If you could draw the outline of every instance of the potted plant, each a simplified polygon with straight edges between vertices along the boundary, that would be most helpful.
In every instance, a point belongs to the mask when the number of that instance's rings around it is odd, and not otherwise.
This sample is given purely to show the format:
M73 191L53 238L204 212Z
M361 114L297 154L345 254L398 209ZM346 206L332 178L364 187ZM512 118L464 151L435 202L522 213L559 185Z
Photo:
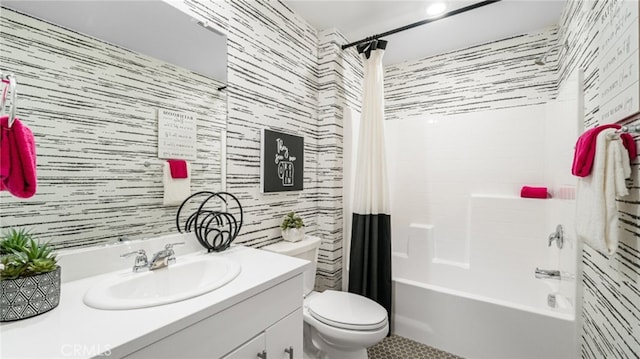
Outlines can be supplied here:
M19 320L42 314L54 308L59 304L61 269L57 264L57 259L48 243L41 243L35 240L31 234L26 229L10 229L0 237L0 322Z
M303 239L305 234L304 224L302 218L294 212L289 212L284 218L281 227L281 231L283 239L287 241L295 242L299 241Z

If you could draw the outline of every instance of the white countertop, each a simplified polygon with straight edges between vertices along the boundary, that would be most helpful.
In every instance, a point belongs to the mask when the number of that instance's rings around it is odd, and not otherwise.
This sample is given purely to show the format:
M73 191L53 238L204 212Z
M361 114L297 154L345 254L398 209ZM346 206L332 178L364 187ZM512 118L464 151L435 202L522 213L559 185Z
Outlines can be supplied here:
M103 274L62 283L60 305L49 312L24 320L0 323L0 358L89 358L102 354L106 357L118 358L140 349L172 333L182 329L303 272L310 262L241 246L235 246L224 252L207 254L203 251L186 255L201 255L224 256L241 263L241 273L232 281L219 289L184 301L148 308L128 310L100 310L89 307L83 303L83 297L87 289L110 274ZM63 278L66 268L62 265Z

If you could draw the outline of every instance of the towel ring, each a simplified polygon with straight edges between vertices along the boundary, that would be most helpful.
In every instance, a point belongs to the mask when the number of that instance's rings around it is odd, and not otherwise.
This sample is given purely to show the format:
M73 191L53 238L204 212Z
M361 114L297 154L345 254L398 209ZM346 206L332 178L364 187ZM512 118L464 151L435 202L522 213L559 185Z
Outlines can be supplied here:
M16 109L17 91L17 82L13 74L8 74L6 75L2 75L2 82L7 83L8 81L8 86L3 90L2 94L2 98L0 104L0 114L4 114L4 109L6 104L7 92L8 89L11 93L11 104L10 111L9 115L8 128L11 128L15 120Z

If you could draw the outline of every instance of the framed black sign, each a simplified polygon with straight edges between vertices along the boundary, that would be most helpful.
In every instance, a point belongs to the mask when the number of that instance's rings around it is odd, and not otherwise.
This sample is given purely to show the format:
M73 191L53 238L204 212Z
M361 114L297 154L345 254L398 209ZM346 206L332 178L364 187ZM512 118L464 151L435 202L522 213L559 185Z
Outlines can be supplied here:
M261 139L261 192L265 193L287 191L298 191L303 190L304 166L304 138L302 137L266 129L263 129Z

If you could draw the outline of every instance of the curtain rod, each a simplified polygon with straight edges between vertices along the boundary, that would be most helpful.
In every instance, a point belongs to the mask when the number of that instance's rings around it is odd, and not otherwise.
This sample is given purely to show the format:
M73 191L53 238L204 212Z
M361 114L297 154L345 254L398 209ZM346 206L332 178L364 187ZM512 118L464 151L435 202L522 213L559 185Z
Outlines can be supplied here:
M356 45L374 40L409 29L426 24L445 18L481 7L487 5L500 1L501 0L488 0L486 1L482 1L465 7L450 11L438 17L424 20L409 24L383 33L378 35L375 35L341 46L343 50Z

